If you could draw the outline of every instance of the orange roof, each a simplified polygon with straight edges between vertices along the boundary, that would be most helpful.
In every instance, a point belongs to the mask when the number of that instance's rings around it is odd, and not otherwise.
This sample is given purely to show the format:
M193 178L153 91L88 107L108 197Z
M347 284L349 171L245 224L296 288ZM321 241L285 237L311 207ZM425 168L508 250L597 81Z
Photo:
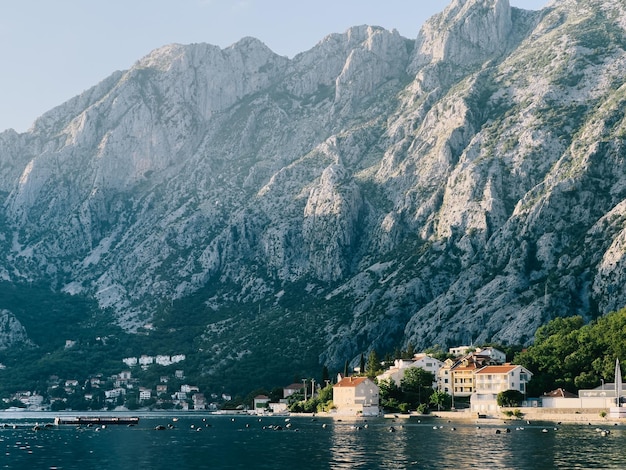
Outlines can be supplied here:
M502 374L510 372L517 368L522 366L517 365L505 364L507 365L490 366L486 366L475 373L477 374Z
M355 387L361 384L366 381L371 380L366 377L346 377L341 380L341 381L334 385L334 387Z

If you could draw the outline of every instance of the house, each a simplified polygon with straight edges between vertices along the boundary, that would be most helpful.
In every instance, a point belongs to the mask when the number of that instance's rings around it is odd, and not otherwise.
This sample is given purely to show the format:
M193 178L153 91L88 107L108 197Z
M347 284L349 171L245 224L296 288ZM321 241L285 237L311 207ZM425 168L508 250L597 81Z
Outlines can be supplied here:
M470 397L474 390L474 374L480 367L474 357L470 354L457 361L447 359L439 370L438 379L438 389L447 393L453 397L459 397L463 398Z
M162 366L167 366L172 364L171 357L168 355L157 355L155 359L155 363Z
M558 389L544 394L541 398L541 406L545 408L591 409L603 409L615 407L617 400L617 390L614 383L605 383L593 389L580 389L577 396L562 389ZM621 390L626 390L626 384L622 384Z
M470 403L472 411L483 412L494 411L498 411L497 396L500 392L511 390L515 390L525 395L527 385L533 374L527 369L520 365L505 364L503 365L491 365L483 367L475 372L475 390L471 397Z
M270 401L270 398L264 395L259 395L253 398L253 408L254 412L258 413L262 413L268 409L268 405Z
M186 355L184 354L179 354L175 355L172 355L171 358L171 362L173 363L177 363L185 360L186 359Z
M437 385L437 378L439 371L444 365L444 363L428 354L420 353L415 355L411 360L401 359L396 359L393 366L378 376L377 377L378 380L393 380L399 387L406 371L406 370L412 367L415 368L420 368L433 374L435 378L433 385L434 389Z
M490 358L493 363L498 364L504 364L506 361L506 355L504 352L492 347L487 347L483 348L476 348L475 355L483 357Z
M192 396L193 406L195 410L205 410L206 408L206 399L203 393L196 393Z
M151 366L154 362L154 358L153 356L141 355L138 361L140 366L144 369L146 369L150 364Z
M366 377L346 377L333 386L333 403L338 414L347 415L375 416L379 416L379 389L375 382Z
M168 388L167 385L161 384L160 384L156 386L156 389L157 395L160 395L164 393L167 393Z
M148 400L151 398L152 394L151 390L146 388L140 387L139 392L139 400L143 401L144 400Z
M126 394L126 390L122 388L116 388L114 389L105 391L105 399L108 400L112 400L116 399L121 396L123 396Z
M304 385L301 383L291 383L293 384L287 386L283 388L283 397L286 398L296 393L300 393L303 391Z
M190 385L186 384L182 384L184 385L181 385L180 390L181 392L190 393L195 392L199 392L199 387L197 386Z
M449 354L454 356L457 357L465 355L472 349L473 349L473 346L459 346L457 347L449 348Z
M459 359L447 359L439 370L438 375L438 389L447 393L454 397L466 398L471 396L474 391L474 376L475 372L483 367L490 365L498 365L503 364L506 357L505 353L494 348L478 348L474 351L470 352ZM460 347L452 349L461 350L468 347Z
M138 360L137 357L127 357L122 359L122 362L125 364L129 367L133 367L137 365L138 364Z

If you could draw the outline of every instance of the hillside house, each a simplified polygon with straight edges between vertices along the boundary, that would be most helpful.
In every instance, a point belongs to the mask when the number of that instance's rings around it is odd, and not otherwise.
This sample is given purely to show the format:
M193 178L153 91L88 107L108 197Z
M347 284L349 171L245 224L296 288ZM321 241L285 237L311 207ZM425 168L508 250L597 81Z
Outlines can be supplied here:
M497 396L500 392L511 390L516 390L525 395L527 386L533 374L527 369L520 365L504 364L505 365L486 366L475 372L475 390L471 397L471 410L481 413L481 412L498 411Z
M366 377L346 377L333 386L333 403L336 408L337 414L348 415L375 416L379 416L379 389L375 382Z
M416 355L411 359L396 359L393 366L381 374L377 376L377 380L393 380L396 385L400 386L406 370L410 368L420 368L428 372L433 373L435 380L433 383L433 388L437 387L437 378L440 370L444 365L444 363L428 354L422 353Z
M146 369L146 368L154 363L154 357L152 356L143 355L139 358L138 362L140 366L144 369Z
M139 400L143 401L145 400L149 400L152 396L152 392L151 390L146 388L140 387L139 392Z
M123 396L126 394L126 390L122 388L116 388L114 389L105 391L105 399L108 400L114 400L121 396Z
M127 357L122 359L122 362L125 364L129 367L133 367L137 365L138 364L138 360L137 357Z

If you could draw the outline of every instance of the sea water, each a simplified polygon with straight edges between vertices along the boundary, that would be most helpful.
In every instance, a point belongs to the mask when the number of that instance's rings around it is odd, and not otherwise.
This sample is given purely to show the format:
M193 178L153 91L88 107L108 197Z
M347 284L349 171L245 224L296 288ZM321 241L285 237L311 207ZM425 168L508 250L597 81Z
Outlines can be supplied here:
M42 426L53 421L54 416L0 413L0 467L16 469L283 469L533 469L626 468L626 427L609 425L599 428L595 425L575 424L554 425L545 423L527 424L513 421L508 424L449 422L440 418L412 419L342 419L303 417L268 417L203 415L194 413L182 414L141 415L139 424L131 427L120 425L81 427L63 425L47 428Z

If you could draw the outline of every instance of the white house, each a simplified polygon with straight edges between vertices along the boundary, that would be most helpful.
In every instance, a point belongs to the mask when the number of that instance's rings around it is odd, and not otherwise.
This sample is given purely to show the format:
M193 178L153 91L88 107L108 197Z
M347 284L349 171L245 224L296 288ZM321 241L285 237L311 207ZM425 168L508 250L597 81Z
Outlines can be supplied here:
M186 359L186 355L184 354L178 354L176 355L172 355L171 358L171 363L177 363L185 360Z
M146 367L154 363L154 357L152 356L142 355L139 359L138 361L141 366L145 368Z
M139 389L139 399L142 400L148 400L150 399L152 395L152 391L150 389L144 388L143 387Z
M473 346L456 346L458 347L449 348L449 354L454 355L452 356L458 357L467 354L470 349L473 349Z
M111 399L115 399L126 394L126 390L122 388L116 388L114 389L105 391L105 397L107 400Z
M137 357L126 357L128 358L123 358L122 362L128 366L129 367L133 367L137 365L138 364L138 360Z
M379 412L379 389L375 382L366 377L346 377L333 386L333 403L336 408L337 414L348 415L373 416L378 416Z
M506 355L504 352L492 347L487 347L483 348L476 348L475 354L481 356L490 358L494 363L500 364L504 364L506 361Z
M155 359L155 363L162 366L167 366L172 364L171 357L172 356L166 355L157 355Z
M253 398L253 409L256 414L265 412L268 408L268 405L270 401L269 397L265 395L259 395Z
M525 395L527 385L533 374L527 369L520 365L504 364L505 365L486 366L476 371L474 383L475 389L471 396L470 402L472 411L481 412L498 411L497 396L500 392L511 390L516 390Z
M399 387L407 369L412 368L420 368L434 375L433 389L437 384L437 378L440 370L445 364L430 355L423 353L415 355L412 359L396 359L393 366L381 374L377 376L377 380L393 380Z

